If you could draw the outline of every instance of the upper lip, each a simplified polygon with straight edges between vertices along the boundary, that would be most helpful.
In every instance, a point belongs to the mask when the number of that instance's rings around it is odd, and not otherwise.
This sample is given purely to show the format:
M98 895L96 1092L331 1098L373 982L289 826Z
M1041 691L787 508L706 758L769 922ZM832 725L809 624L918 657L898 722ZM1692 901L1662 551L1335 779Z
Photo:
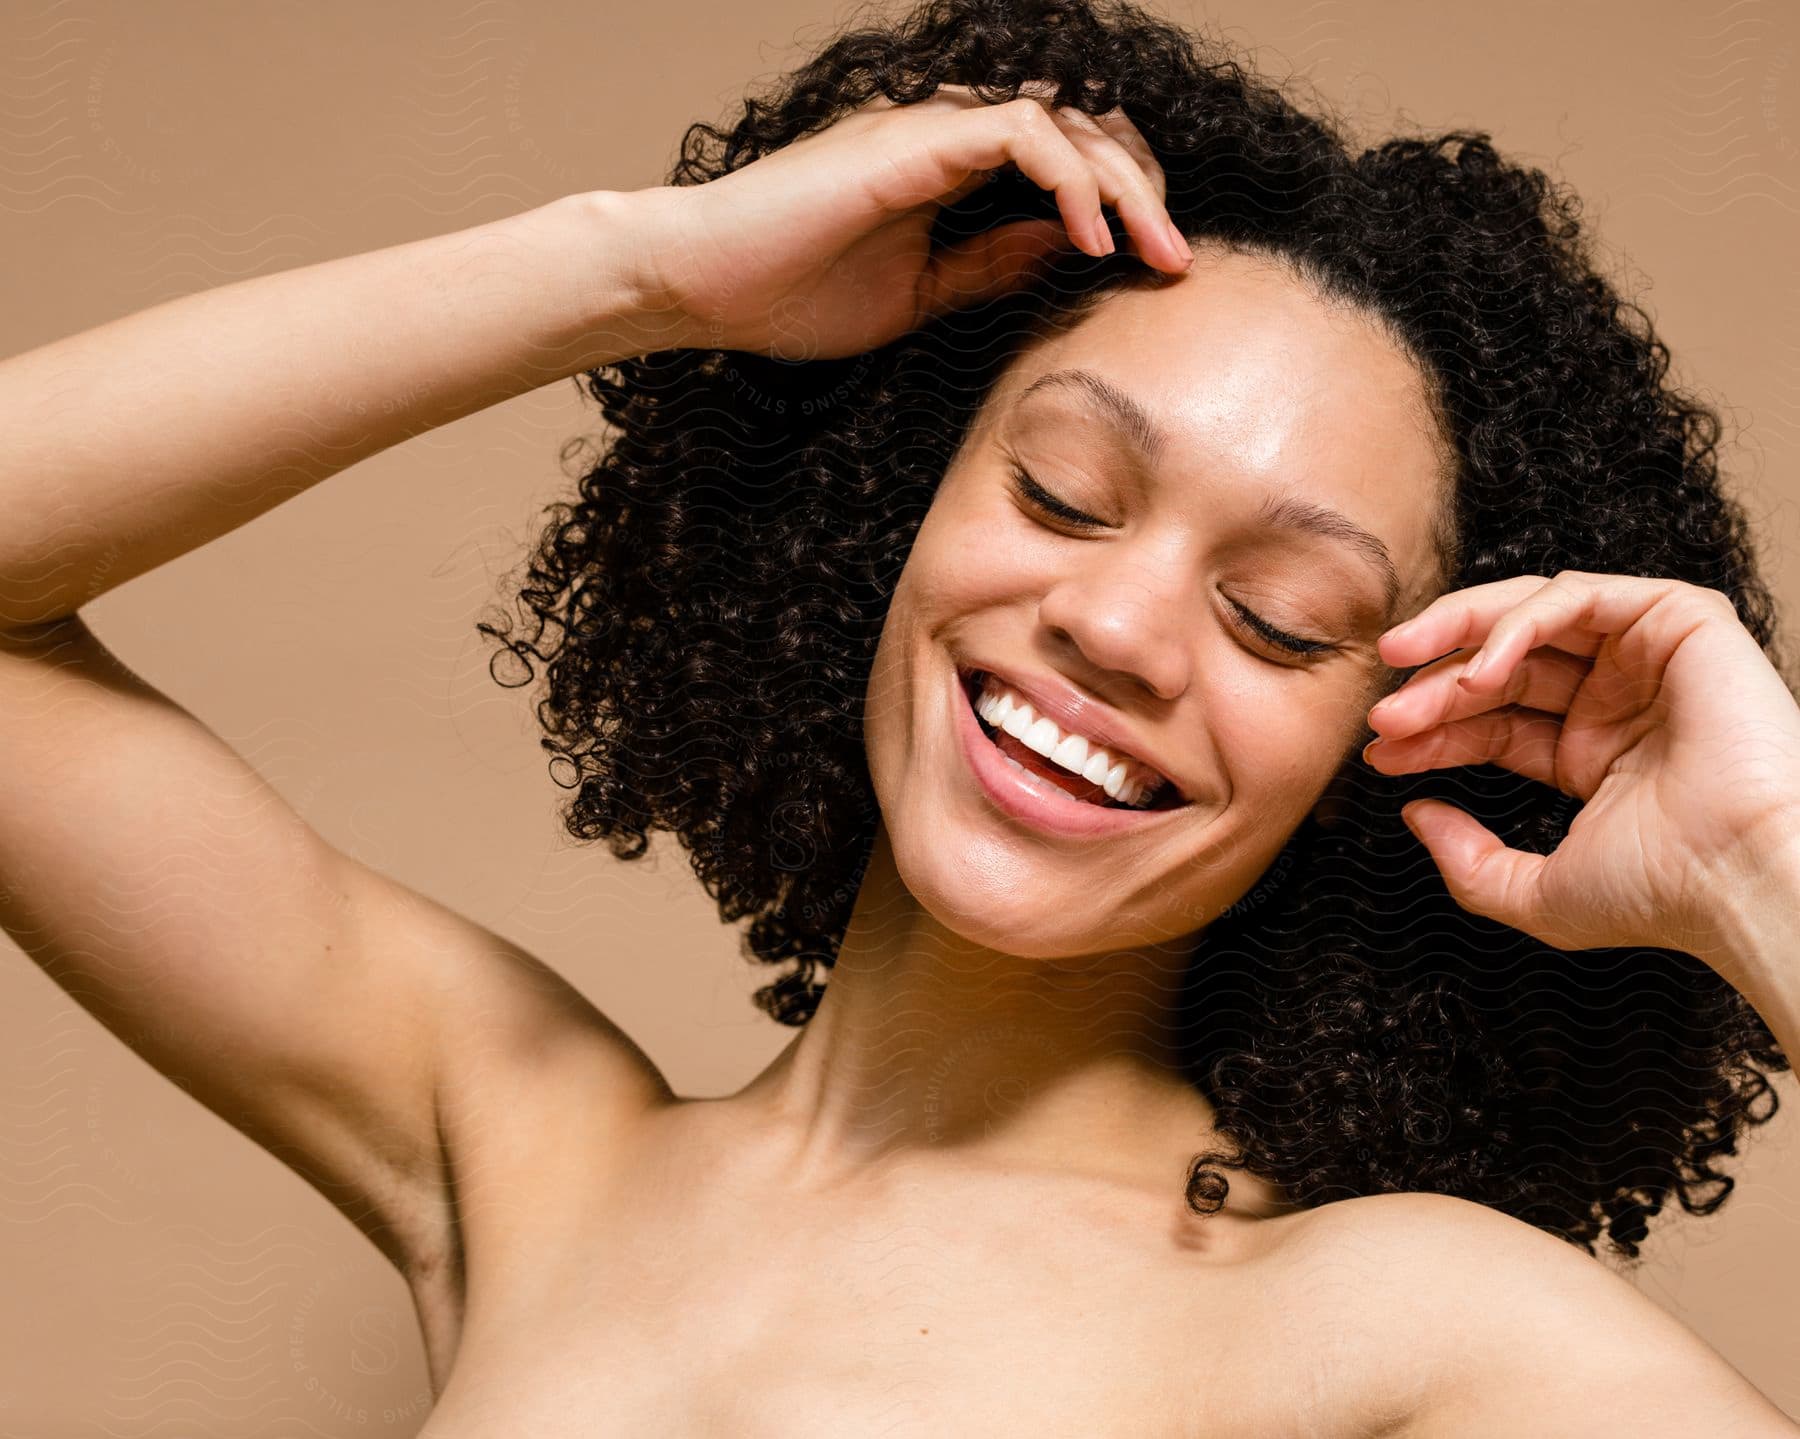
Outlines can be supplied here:
M996 663L974 662L961 666L960 674L965 679L972 673L989 674L1030 701L1036 713L1049 718L1065 731L1095 741L1117 757L1126 757L1151 770L1171 785L1180 801L1186 803L1187 795L1167 766L1134 733L1128 724L1115 712L1068 683L1051 675L1021 672Z

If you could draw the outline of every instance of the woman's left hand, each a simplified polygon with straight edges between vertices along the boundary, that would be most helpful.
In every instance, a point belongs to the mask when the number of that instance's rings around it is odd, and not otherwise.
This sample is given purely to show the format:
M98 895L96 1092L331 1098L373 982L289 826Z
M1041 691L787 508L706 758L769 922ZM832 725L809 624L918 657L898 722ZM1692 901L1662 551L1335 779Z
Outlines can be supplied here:
M1730 884L1800 848L1800 705L1723 593L1677 580L1565 571L1553 577L1524 576L1449 592L1379 639L1380 656L1394 667L1424 666L1369 713L1377 738L1363 751L1369 763L1386 775L1489 762L1539 780L1584 801L1562 842L1547 856L1510 849L1468 813L1439 800L1416 800L1402 810L1460 905L1565 950L1630 945L1685 950L1720 968L1715 948Z

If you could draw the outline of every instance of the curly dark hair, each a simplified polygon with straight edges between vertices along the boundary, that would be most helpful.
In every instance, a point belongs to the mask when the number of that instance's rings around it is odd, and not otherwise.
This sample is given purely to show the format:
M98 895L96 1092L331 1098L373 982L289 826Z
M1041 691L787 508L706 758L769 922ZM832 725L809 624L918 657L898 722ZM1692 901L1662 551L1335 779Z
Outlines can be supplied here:
M746 919L746 957L784 970L755 1000L778 1023L801 1027L814 1013L867 863L879 816L861 742L864 690L888 602L935 489L992 383L1023 344L1124 287L1161 281L1123 248L1104 259L1069 253L1029 289L947 315L862 356L804 363L708 349L648 353L579 376L615 431L569 503L554 504L515 601L532 633L485 621L497 681L522 685L548 666L539 714L570 833L634 860L657 828L677 835L724 922ZM876 95L914 104L948 81L1000 103L1034 79L1055 83L1055 101L1095 115L1122 106L1167 171L1169 211L1189 238L1280 259L1322 295L1373 315L1418 364L1454 461L1453 526L1441 554L1450 588L1563 569L1673 577L1721 590L1776 664L1775 614L1739 505L1720 488L1717 414L1669 383L1670 356L1641 307L1621 300L1592 262L1577 199L1537 170L1504 162L1482 131L1393 139L1359 152L1336 116L1306 113L1202 37L1109 0L929 0L904 18L844 31L725 128L691 125L668 183L702 184L821 129ZM1213 1105L1222 1145L1191 1162L1185 1198L1200 1215L1223 1206L1231 1168L1268 1178L1304 1207L1371 1192L1435 1190L1495 1207L1593 1253L1602 1229L1628 1261L1672 1192L1691 1215L1716 1212L1736 1182L1716 1164L1779 1106L1767 1075L1790 1066L1762 1019L1728 983L1690 954L1633 948L1562 952L1459 908L1398 812L1413 797L1451 798L1515 847L1545 853L1566 833L1576 801L1495 765L1385 778L1356 758L1332 782L1329 807L1303 821L1258 883L1200 935L1180 1016L1185 1073ZM940 214L933 238L954 241L1008 220L1055 215L1054 200L1009 168Z

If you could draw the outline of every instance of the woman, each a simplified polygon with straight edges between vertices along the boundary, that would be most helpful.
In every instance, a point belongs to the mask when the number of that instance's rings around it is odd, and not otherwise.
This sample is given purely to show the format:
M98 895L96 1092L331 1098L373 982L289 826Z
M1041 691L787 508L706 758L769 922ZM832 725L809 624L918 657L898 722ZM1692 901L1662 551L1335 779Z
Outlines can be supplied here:
M1800 982L1779 941L1800 889L1800 715L1772 662L1772 607L1713 467L1709 417L1663 386L1665 356L1583 264L1566 210L1474 136L1348 154L1336 133L1132 9L945 3L833 43L725 136L701 127L667 188L577 195L504 222L194 295L7 361L0 391L21 435L0 555L3 921L48 972L147 1058L308 1177L371 1236L412 1285L439 1400L425 1433L1412 1434L1795 1431L1731 1366L1588 1256L1600 1234L1629 1257L1666 1198L1715 1209L1731 1185L1717 1170L1800 1034ZM506 683L550 665L545 719L573 830L631 856L668 827L759 958L787 969L760 997L799 1038L736 1096L681 1100L633 1043L542 964L328 846L208 733L107 656L75 613L88 599L411 433L581 371L619 432L575 502L553 515L522 592L529 634L494 625ZM59 397L103 368L157 378L99 414ZM154 910L106 917L109 874L171 872ZM253 362L277 319L297 364L278 386ZM95 424L135 444L130 470L89 460Z

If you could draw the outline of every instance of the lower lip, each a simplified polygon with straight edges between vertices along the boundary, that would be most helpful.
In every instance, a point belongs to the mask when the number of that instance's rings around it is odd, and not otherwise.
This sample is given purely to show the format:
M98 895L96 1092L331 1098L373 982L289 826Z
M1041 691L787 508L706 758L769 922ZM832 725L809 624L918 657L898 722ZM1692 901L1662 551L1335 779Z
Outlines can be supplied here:
M1003 814L1041 832L1076 838L1100 838L1138 831L1166 820L1182 808L1141 811L1106 807L1076 799L1047 780L1012 765L982 732L961 677L953 673L952 698L959 713L956 724L965 758L987 797Z

